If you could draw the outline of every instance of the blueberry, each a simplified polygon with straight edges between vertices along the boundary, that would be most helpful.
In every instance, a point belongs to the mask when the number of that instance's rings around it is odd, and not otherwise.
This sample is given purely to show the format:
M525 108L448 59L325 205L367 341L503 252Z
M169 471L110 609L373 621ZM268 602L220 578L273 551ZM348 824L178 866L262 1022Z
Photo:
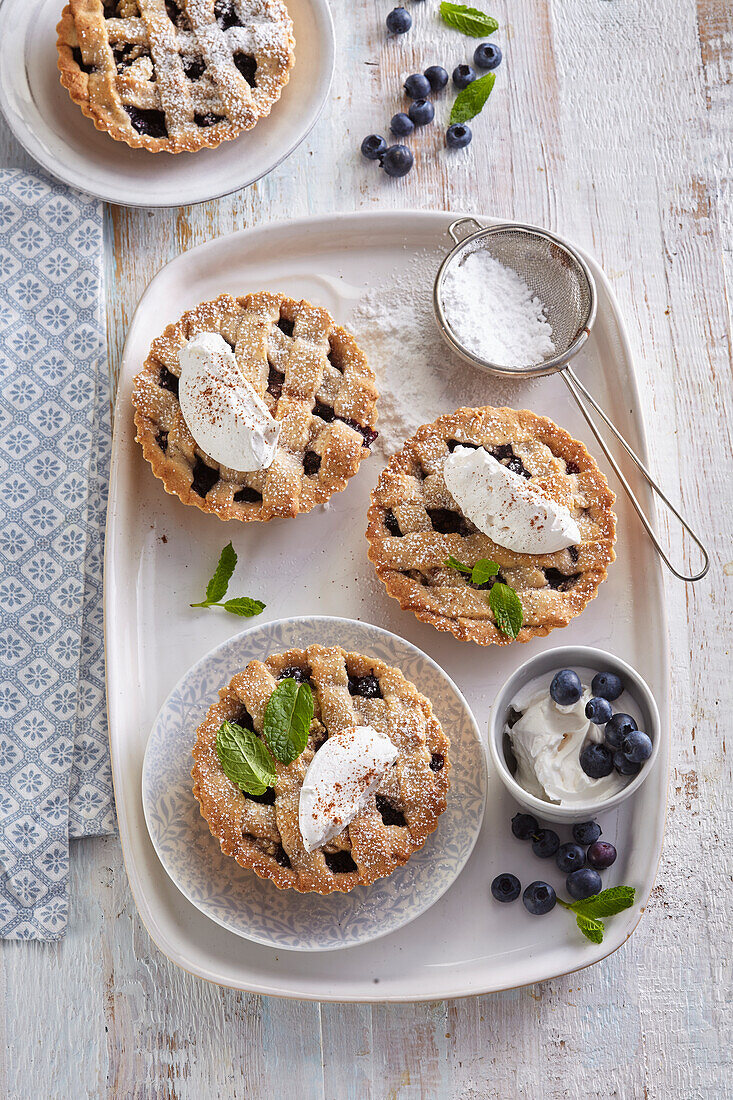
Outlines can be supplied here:
M404 84L404 90L407 96L413 100L422 99L428 96L431 90L431 83L425 75L417 73L408 76Z
M566 880L566 887L569 894L576 900L583 900L600 893L602 886L602 880L597 871L590 868L582 868L570 873Z
M423 74L427 79L433 92L442 90L447 85L449 78L447 71L442 67L438 65L434 65L429 67L425 70Z
M559 870L565 873L573 871L583 867L585 863L586 858L584 849L578 844L569 842L561 845L556 854L556 863Z
M465 88L476 79L476 73L471 67L465 64L460 64L453 70L452 77L454 85L460 90Z
M393 115L390 125L390 132L397 136L406 136L412 133L414 129L414 124L406 113L401 112Z
M387 149L387 145L385 140L381 135L371 134L364 138L361 144L361 154L368 159L373 160L379 159Z
M539 824L537 820L533 815L521 813L517 813L513 818L511 824L512 832L514 836L521 840L527 840L539 832Z
M600 826L594 821L587 821L589 822L580 823L573 825L572 830L573 837L577 843L585 846L595 843L601 835L602 831Z
M615 750L621 748L621 744L624 738L628 733L637 728L636 722L631 715L623 713L615 713L606 725L604 735L606 743L610 748Z
M616 848L612 844L602 841L597 841L588 848L587 855L588 863L594 868L599 871L610 867L615 861L617 857L617 853Z
M625 776L638 774L641 768L641 764L632 762L626 758L621 749L614 751L613 759L613 763L616 770L619 774Z
M554 676L549 689L550 695L554 702L563 706L574 705L582 696L582 684L576 673L569 669L564 669L557 672Z
M548 829L540 829L535 836L532 842L532 849L535 855L541 858L548 858L554 855L558 850L560 843L559 836L554 830Z
M393 9L386 17L386 25L390 33L399 35L407 32L412 27L412 18L405 8L400 6Z
M540 881L534 881L525 889L522 899L526 909L533 915L542 915L552 910L556 903L556 894L554 889L550 884Z
M416 126L422 126L431 122L434 117L434 108L430 100L423 98L415 100L410 106L408 112L410 118Z
M620 677L614 673L610 672L599 672L593 678L591 682L591 689L594 695L612 701L618 698L624 692L623 683Z
M464 148L472 141L472 132L469 126L457 123L449 126L446 132L446 143L449 148Z
M491 893L496 900L504 903L513 901L519 896L521 889L521 885L519 879L512 874L504 873L495 877L491 884Z
M596 779L602 778L610 774L613 769L613 756L610 750L605 745L590 743L584 747L580 754L579 760L582 770L590 777Z
M585 709L585 715L592 722L597 725L606 725L612 717L613 712L610 702L603 698L599 697L593 697L587 703Z
M379 160L382 167L389 176L398 178L407 174L413 166L414 159L410 149L401 144L388 147Z
M484 70L491 70L496 69L501 62L502 58L502 52L500 46L487 42L479 45L476 49L473 56L473 61L477 68Z
M647 734L637 729L630 732L624 737L621 748L624 756L632 763L641 763L647 760L651 756L653 748L652 742Z

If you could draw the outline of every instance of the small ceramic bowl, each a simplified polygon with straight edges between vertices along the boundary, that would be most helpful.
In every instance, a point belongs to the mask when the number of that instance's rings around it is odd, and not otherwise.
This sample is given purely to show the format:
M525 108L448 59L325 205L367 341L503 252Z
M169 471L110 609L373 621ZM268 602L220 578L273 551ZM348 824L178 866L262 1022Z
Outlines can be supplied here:
M651 772L659 752L661 732L658 708L648 685L634 669L615 655L593 648L582 646L568 646L536 654L519 667L500 688L496 696L489 722L488 745L494 767L508 791L521 807L543 820L564 823L585 821L614 808L636 792ZM575 669L580 675L583 671L611 671L619 675L639 714L639 727L649 735L653 744L652 755L643 765L637 775L619 792L604 799L563 806L543 800L525 791L513 777L511 756L507 758L504 728L510 706L524 688L537 678L546 678L548 688L554 673L563 668ZM614 703L614 710L623 709Z

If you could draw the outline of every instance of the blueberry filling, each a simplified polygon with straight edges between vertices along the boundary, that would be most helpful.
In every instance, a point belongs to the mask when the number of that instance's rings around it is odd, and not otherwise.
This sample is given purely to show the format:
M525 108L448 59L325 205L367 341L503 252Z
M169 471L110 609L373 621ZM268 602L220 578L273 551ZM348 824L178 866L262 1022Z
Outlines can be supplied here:
M210 112L204 114L194 113L194 121L197 126L201 128L207 128L219 122L223 121L225 116L220 115Z
M579 560L579 550L577 546L568 546L568 552L572 561L575 563Z
M513 472L527 478L532 477L531 472L527 470L521 460L514 453L512 446L509 444L504 444L493 448L490 453L495 458Z
M129 43L113 47L113 54L118 71L121 71L130 66L133 62L141 57L150 57L149 52L137 44ZM129 112L130 108L126 108Z
M468 442L452 439L447 442L448 449L451 454L458 447L464 447L468 449L479 449L478 445Z
M273 857L279 865L285 868L291 868L291 862L287 854L282 845L278 845Z
M281 397L282 391L285 378L285 374L270 365L269 369L267 391L277 400Z
M254 732L254 723L251 715L247 709L243 708L239 715L234 719L234 723L244 729Z
M245 792L245 798L256 803L264 805L274 805L276 800L275 790L272 788L268 788L262 795L253 795Z
M359 424L351 418L337 417L346 424L360 433L364 440L364 447L370 447L378 435L378 432L368 427Z
M552 567L544 569L544 574L548 584L553 590L565 591L572 589L580 577L580 573L567 575Z
M156 435L155 440L157 445L164 454L167 453L168 443L168 431L160 430Z
M280 671L277 678L280 680L288 678L292 678L298 683L308 683L310 678L308 672L298 666L288 666Z
M277 326L287 337L292 337L294 332L294 323L281 316L277 322Z
M313 411L313 415L323 420L328 423L332 422L336 417L334 408L316 400Z
M217 470L207 465L201 458L197 456L193 469L193 478L191 487L193 491L203 498L219 480L219 474Z
M85 64L81 50L77 47L72 47L72 55L73 59L81 71L88 74L96 71L95 67Z
M374 675L356 676L349 675L348 680L348 690L351 695L366 698L383 698L378 678Z
M125 106L133 128L140 134L154 138L167 138L168 134L164 112L157 110L144 110L131 106Z
M446 534L456 533L462 535L467 535L472 532L472 528L461 514L453 510L438 508L428 508L427 512L434 530L439 533Z
M385 514L384 519L384 524L388 532L392 535L401 538L402 534L397 518L392 510L388 510Z
M321 464L321 456L311 450L305 452L303 465L304 469L304 473L308 476L313 476L319 471Z
M242 26L234 7L233 0L215 0L214 7L214 13L221 29L225 31L231 27Z
M578 464L572 461L566 461L566 474L577 474L580 472L580 468Z
M345 850L341 850L334 853L325 852L324 856L327 867L333 874L344 874L357 871L358 867L354 861L350 852Z
M406 826L407 822L402 812L398 809L382 795L377 794L375 799L376 803L376 807L381 816L383 823L388 826Z
M179 391L179 379L163 365L160 369L159 380L159 385L170 392L177 396Z
M432 753L429 766L432 771L438 771L443 768L445 761L443 754L439 753Z
M192 58L187 58L183 57L182 62L184 73L189 80L194 81L199 80L205 71L206 67L203 59L194 57Z
M262 500L262 494L256 489L246 486L234 493L233 500L238 503L260 503Z
M506 584L506 581L501 574L497 574L481 584L472 584L472 587L478 590L490 591L496 583Z
M252 55L241 52L233 54L233 60L236 67L250 87L256 87L255 75L257 68L257 61Z

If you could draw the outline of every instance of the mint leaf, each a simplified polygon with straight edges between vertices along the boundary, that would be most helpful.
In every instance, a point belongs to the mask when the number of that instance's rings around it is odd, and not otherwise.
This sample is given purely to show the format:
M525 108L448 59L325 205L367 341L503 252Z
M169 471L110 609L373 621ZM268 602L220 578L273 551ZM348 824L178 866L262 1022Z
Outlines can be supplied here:
M472 583L479 585L485 583L492 577L496 576L499 572L499 564L488 559L480 559L473 568L471 576Z
M266 605L262 602L248 597L241 597L231 599L220 605L228 612L243 617L251 617L260 614L264 609Z
M449 121L450 125L466 123L481 112L493 88L495 81L495 73L491 72L475 80L462 90L458 94L452 108Z
M598 944L602 943L604 934L604 924L599 920L595 920L587 917L581 914L576 914L576 923L583 935L594 943Z
M494 615L498 629L504 634L512 639L516 639L523 623L523 612L521 603L514 589L503 583L495 583L491 589L488 598L489 605Z
M217 732L216 749L218 758L227 777L248 794L261 795L276 782L277 775L273 762L265 746L256 734L226 720Z
M231 541L222 551L215 572L208 584L206 592L206 603L214 603L220 601L227 591L229 581L237 564L237 556Z
M455 29L468 36L477 37L485 37L495 32L499 25L497 21L478 9L460 4L453 3L444 0L440 5L440 13L444 22Z
M305 748L314 711L312 693L308 683L297 684L294 678L288 677L279 683L272 694L265 710L264 721L264 735L275 757L283 763L288 764L298 757Z
M459 561L451 555L449 555L444 564L449 567L453 568L463 573L470 574L472 573L472 567L464 564Z
M586 918L599 918L613 916L631 907L634 902L635 888L627 886L619 886L604 890L600 893L589 898L571 903L570 908L573 912Z

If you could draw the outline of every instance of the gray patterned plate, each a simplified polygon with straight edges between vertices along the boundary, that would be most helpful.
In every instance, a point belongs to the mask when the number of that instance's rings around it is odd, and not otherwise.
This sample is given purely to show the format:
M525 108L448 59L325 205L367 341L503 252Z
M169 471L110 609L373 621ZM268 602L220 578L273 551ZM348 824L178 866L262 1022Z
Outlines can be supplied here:
M452 884L467 861L478 836L484 812L487 782L484 751L474 718L457 687L436 663L408 642L373 625L334 617L301 617L257 625L212 650L183 677L161 709L150 736L143 767L143 805L151 839L164 868L185 897L211 919L240 936L283 950L332 950L368 942L403 927L435 903ZM397 666L431 701L451 740L451 787L447 806L436 831L406 865L371 886L328 896L282 891L222 854L217 841L211 836L192 793L191 754L195 731L222 686L250 660L316 641L372 655Z

